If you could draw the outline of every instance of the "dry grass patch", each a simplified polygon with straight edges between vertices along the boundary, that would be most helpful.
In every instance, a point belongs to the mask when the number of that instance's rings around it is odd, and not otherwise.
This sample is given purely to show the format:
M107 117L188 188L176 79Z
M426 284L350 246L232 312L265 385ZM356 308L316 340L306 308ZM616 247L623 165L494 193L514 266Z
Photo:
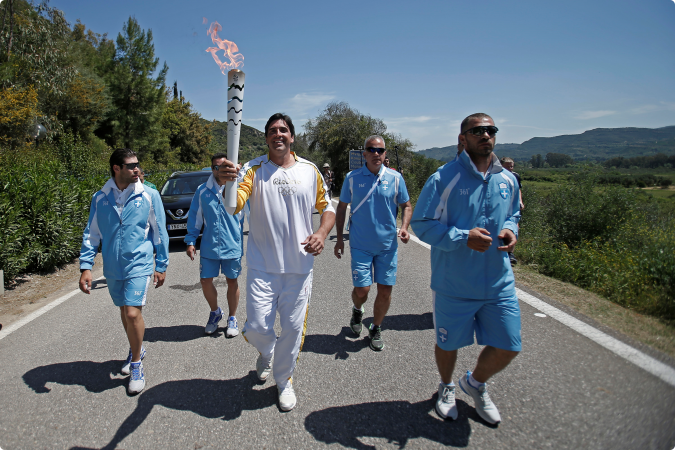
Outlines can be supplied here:
M532 268L521 264L514 266L514 273L517 281L561 303L566 305L604 325L665 353L675 358L675 324L669 324L652 317L639 314L631 310L622 307L608 300L574 285L551 278L537 272Z

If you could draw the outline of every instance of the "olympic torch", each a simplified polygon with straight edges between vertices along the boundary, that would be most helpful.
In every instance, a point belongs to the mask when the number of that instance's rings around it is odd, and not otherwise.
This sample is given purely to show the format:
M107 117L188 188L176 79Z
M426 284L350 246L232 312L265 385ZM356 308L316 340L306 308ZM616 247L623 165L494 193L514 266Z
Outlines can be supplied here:
M227 159L238 165L238 156L242 118L245 76L243 71L237 69L233 69L228 72L228 103L227 117L228 121L227 134ZM237 204L237 181L226 182L224 197L224 204L226 211L230 214L234 214Z

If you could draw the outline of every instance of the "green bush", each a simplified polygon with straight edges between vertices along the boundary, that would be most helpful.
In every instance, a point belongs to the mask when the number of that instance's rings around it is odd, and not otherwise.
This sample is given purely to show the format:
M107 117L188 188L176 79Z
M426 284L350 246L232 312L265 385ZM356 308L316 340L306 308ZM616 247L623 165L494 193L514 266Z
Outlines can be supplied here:
M4 269L5 284L21 273L29 271L37 272L50 271L74 258L79 252L83 230L87 222L91 197L105 182L107 175L95 174L85 175L86 167L73 170L75 166L62 163L54 154L53 149L44 148L42 152L22 153L10 153L4 152L0 154L0 206L3 212L0 222L3 232L0 236L0 268ZM70 150L74 144L69 142Z
M617 186L600 185L594 175L586 174L574 178L567 183L558 186L545 198L525 184L523 190L524 202L527 206L523 212L519 242L516 251L523 261L534 265L540 272L591 290L617 303L643 313L650 314L668 320L675 320L675 232L675 222L672 215L655 205L641 201L634 191Z

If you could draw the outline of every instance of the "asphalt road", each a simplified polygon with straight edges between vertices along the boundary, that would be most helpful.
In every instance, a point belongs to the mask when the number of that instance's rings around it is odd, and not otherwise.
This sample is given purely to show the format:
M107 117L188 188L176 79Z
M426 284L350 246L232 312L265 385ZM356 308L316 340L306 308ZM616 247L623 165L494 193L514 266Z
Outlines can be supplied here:
M464 447L482 449L543 448L672 449L675 445L675 388L552 319L534 316L537 310L522 302L523 351L505 371L490 380L490 391L504 421L496 428L478 418L471 399L458 389L459 418L455 421L440 421L433 410L439 379L434 362L428 249L415 243L400 245L398 285L394 288L392 306L384 324L385 351L378 353L369 350L366 335L355 339L349 330L351 281L348 249L340 262L332 254L334 235L325 252L316 259L307 335L293 382L299 401L295 410L284 414L277 406L277 391L271 376L266 384L258 384L255 374L256 351L241 336L226 340L222 329L212 337L202 334L209 312L198 283L198 261L190 262L180 241L171 244L171 260L165 286L151 292L144 313L146 324L146 391L135 397L126 395L127 379L118 373L129 346L104 281L98 282L91 295L77 294L0 341L0 449L117 448L121 449L298 448L338 447L359 448L423 448ZM475 345L460 351L456 376L472 368L480 349ZM240 326L245 322L245 269L240 279L242 299L238 315ZM225 280L218 278L221 306L225 306ZM366 307L366 324L371 321L373 291Z

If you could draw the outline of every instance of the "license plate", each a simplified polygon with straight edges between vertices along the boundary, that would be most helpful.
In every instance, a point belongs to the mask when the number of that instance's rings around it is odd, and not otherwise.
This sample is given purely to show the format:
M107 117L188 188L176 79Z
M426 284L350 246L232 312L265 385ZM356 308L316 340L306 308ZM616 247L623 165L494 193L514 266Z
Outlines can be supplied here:
M187 224L185 223L181 223L183 224L173 224L167 225L168 230L174 230L183 229L187 229Z

